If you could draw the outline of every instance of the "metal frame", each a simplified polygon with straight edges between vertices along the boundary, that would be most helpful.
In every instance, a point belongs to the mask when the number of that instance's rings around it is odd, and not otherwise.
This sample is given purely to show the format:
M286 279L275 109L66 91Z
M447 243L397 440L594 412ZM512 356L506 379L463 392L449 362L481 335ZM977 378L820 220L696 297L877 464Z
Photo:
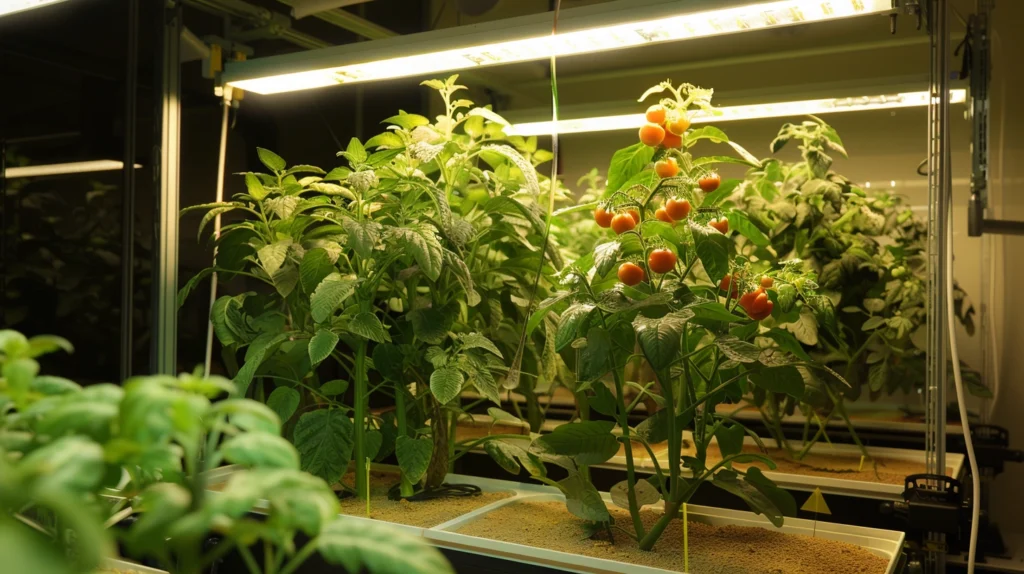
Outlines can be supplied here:
M180 54L180 39L182 27L182 7L180 2L170 1L160 14L163 37L163 47L159 64L160 74L159 125L157 139L159 162L154 172L158 191L155 212L155 240L153 294L154 319L151 352L151 369L154 373L175 374L176 369L178 235L180 139L181 117Z
M122 238L121 349L120 380L125 380L131 376L134 344L133 328L134 308L134 285L135 185L138 68L138 0L128 0L128 36L126 54L126 74L125 89L123 171L122 196Z

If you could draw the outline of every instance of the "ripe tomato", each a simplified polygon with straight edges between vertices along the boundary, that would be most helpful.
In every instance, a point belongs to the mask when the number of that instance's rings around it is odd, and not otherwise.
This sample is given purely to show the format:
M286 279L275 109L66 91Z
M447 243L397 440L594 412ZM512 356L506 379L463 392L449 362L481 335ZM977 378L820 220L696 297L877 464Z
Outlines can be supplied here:
M676 176L679 172L678 164L674 158L669 157L655 163L655 173L661 178L667 178Z
M626 213L618 213L612 218L611 227L616 234L621 234L635 228L636 222L630 214Z
M714 172L706 174L698 180L698 184L704 192L709 193L716 190L720 186L721 180L720 176Z
M614 214L605 210L601 207L597 207L594 212L594 218L598 225L603 228L607 228L610 227Z
M669 223L674 223L674 219L670 216L665 207L659 207L655 213L656 218L664 222Z
M679 116L670 120L666 124L666 129L671 133L677 136L682 136L691 125L690 121L685 113L681 113Z
M639 138L642 143L651 147L655 147L662 143L665 137L665 131L660 125L652 123L648 123L639 129Z
M682 144L682 140L680 136L667 131L666 131L662 140L661 143L664 147L669 148L680 148Z
M770 315L775 304L767 298L767 293L761 292L755 299L750 308L746 309L748 314L752 319L759 321L764 319Z
M754 301L760 292L761 292L759 288L758 290L751 292L744 293L739 299L738 303L743 309L749 313Z
M617 274L619 280L623 283L629 286L635 286L644 280L644 272L642 268L634 263L630 262L625 262L620 265Z
M719 289L726 292L729 298L735 298L738 294L738 286L735 280L737 279L735 275L727 275L722 278L719 284Z
M764 289L768 289L772 287L774 283L774 279L768 276L763 276L760 280L760 286Z
M718 220L713 220L709 222L709 225L724 234L728 234L729 230L729 225L727 219L723 217L722 219Z
M677 261L676 255L671 251L667 249L656 249L651 252L648 259L648 265L651 271L655 273L666 273L674 269Z
M676 220L681 220L686 218L691 210L691 205L688 200L684 199L671 198L665 203L665 208L669 216Z
M640 214L638 210L636 209L630 209L626 211L632 218L633 219L635 224L639 224L641 220Z
M649 107L646 112L646 120L651 123L660 125L664 123L666 119L666 111L665 107L659 104L656 104Z

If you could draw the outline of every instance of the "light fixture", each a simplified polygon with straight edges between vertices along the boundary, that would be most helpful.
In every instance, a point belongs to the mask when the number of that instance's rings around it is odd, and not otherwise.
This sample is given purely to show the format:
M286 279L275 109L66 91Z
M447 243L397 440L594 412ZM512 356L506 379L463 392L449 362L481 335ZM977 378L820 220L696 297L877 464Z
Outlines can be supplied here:
M124 162L112 160L94 160L87 161L42 165L17 167L10 167L5 170L4 176L8 179L43 176L118 170L124 169ZM136 169L141 168L141 164L135 164Z
M618 0L613 2L565 10L560 14L558 35L551 35L551 15L545 13L478 24L228 64L223 77L226 84L255 93L270 94L343 84L431 74L493 65L546 59L552 56L567 56L672 41L705 37L873 14L891 13L892 0L784 0L753 2L749 0L702 0L703 10L695 11L695 3L675 0Z
M882 95L808 100L722 107L716 108L721 114L712 116L702 112L694 112L691 118L693 124L807 115L927 106L929 97L927 91ZM504 129L508 135L530 136L535 135L549 135L555 132L563 134L636 129L646 121L642 113L559 120L557 127L550 121L515 123ZM951 103L963 103L966 98L966 89L951 90Z
M37 8L47 5L54 4L65 0L2 0L0 3L0 17Z

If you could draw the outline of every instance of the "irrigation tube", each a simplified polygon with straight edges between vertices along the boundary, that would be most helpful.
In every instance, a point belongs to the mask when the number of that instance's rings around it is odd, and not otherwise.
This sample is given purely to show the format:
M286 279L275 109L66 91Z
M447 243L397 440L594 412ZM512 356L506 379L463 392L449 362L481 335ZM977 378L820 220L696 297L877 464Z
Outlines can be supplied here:
M948 210L946 220L949 226L946 233L946 285L947 325L949 333L950 358L952 362L956 394L966 449L972 476L971 525L967 569L968 574L974 574L979 526L981 489L980 484L980 476L969 426L966 401L963 384L955 328L953 276L952 202L950 197L947 202Z
M222 103L222 111L221 132L218 161L218 169L216 183L216 202L223 202L223 193L226 164L226 152L229 111L231 107L230 88L225 87L224 96ZM210 316L208 320L208 325L206 341L204 367L204 375L209 377L211 369L214 328L212 320L212 309L217 297L218 275L214 270L211 279L209 304ZM221 216L218 212L214 219L213 237L216 243L219 238L221 227ZM216 267L217 247L215 243L213 263Z

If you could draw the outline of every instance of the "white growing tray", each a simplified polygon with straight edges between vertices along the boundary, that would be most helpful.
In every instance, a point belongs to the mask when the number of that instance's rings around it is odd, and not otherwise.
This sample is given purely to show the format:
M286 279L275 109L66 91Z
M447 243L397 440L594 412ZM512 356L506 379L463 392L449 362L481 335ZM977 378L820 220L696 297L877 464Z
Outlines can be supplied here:
M773 471L764 471L764 475L781 487L792 490L811 491L820 488L823 493L883 500L902 500L902 494L905 488L903 484L892 484L869 481L806 475ZM926 464L926 455L925 451L868 446L866 450L872 458L909 461ZM834 455L859 457L862 453L856 445L819 443L812 446L811 453L822 456ZM634 462L636 470L648 474L654 474L654 466L646 451L641 448L634 448ZM946 466L952 469L951 476L958 479L963 471L964 455L956 453L946 453ZM626 466L625 455L616 455L599 467L623 470ZM659 463L664 471L667 460L657 453ZM756 445L755 441L747 436L744 441L744 445ZM797 449L802 448L803 443L794 441L792 445ZM871 463L867 459L865 468Z
M120 571L131 572L136 572L139 574L169 574L167 571L145 566L129 561L122 559L116 559L111 558L103 560L101 564L101 568L115 569Z
M573 572L591 573L652 574L677 574L672 571L494 540L458 533L456 530L503 506L518 502L565 501L564 496L553 487L455 474L448 474L447 482L477 485L485 492L511 492L514 496L488 504L435 527L418 527L388 523L397 529L429 540L436 546L524 563L558 568ZM854 544L886 559L888 563L886 574L895 574L905 537L904 533L900 532L824 522L786 517L781 533L813 535L821 538ZM718 526L734 525L776 529L769 520L752 512L731 510L703 506L687 505L688 519ZM212 481L228 478L239 467L232 465L213 470L209 476ZM366 521L374 519L353 515L341 515L347 520ZM256 509L267 509L267 501L259 501ZM611 501L609 493L601 493L606 503ZM389 465L375 465L379 468L395 469Z

